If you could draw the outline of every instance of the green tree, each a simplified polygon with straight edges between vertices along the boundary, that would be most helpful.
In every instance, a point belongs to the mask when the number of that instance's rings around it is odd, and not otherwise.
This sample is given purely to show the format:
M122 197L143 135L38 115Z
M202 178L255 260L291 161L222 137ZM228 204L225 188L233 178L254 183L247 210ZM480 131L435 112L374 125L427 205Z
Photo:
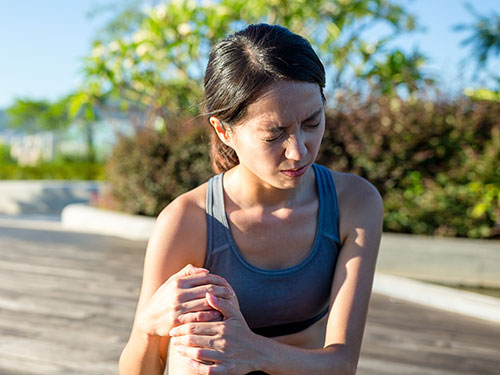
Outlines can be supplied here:
M379 62L375 62L371 68L361 76L372 80L373 87L384 95L393 95L397 94L398 89L405 89L408 94L413 94L429 85L433 84L434 80L421 69L427 60L426 57L417 51L414 51L410 54L406 54L402 51L397 49L385 55L385 59Z
M485 70L490 59L500 57L500 15L496 13L485 15L479 14L469 3L467 7L470 13L475 17L475 21L470 24L462 24L455 26L455 31L469 31L469 36L461 42L463 46L471 46L472 51L470 59L476 63L476 73ZM474 99L500 102L500 76L497 71L493 72L490 82L496 82L496 88L466 89L465 94Z
M50 131L63 131L70 125L70 119L67 110L68 103L66 97L60 100L52 103L46 100L36 100L26 98L15 100L14 104L7 109L7 124L9 127L21 129L25 131L31 132L43 130Z
M121 103L122 108L140 109L146 112L146 124L153 125L159 117L164 120L182 113L197 114L202 100L201 81L211 45L214 41L242 28L245 24L263 22L280 24L309 39L325 64L330 79L329 86L337 88L349 88L352 81L370 72L370 78L384 73L372 68L381 65L389 42L403 32L415 29L415 19L393 0L257 0L250 2L242 0L195 1L191 0L173 0L141 10L137 5L129 7L116 17L94 43L92 54L85 59L85 77L99 85L101 91ZM363 38L374 26L384 24L391 30L388 34L376 41L368 41ZM419 69L422 56L418 56L410 70L412 74L400 73L400 84L407 78L412 79L411 85L416 82L414 71ZM410 62L414 55L403 59L403 63ZM388 77L382 76L381 81L387 81Z

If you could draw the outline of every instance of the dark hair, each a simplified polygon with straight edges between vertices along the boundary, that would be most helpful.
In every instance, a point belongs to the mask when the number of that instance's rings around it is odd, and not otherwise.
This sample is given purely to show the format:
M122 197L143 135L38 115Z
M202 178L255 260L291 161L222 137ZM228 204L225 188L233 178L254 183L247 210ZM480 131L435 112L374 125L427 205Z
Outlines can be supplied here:
M210 53L204 80L204 84L206 99L206 108L208 117L215 116L225 123L234 125L245 116L247 107L258 99L260 94L268 85L279 80L288 80L318 83L323 98L323 89L325 85L325 73L323 65L307 40L281 26L264 24L256 24L248 26L242 30L221 40L215 44ZM239 163L238 157L233 149L227 146L219 139L214 130L211 136L211 150L210 155L214 172L219 173L230 169Z

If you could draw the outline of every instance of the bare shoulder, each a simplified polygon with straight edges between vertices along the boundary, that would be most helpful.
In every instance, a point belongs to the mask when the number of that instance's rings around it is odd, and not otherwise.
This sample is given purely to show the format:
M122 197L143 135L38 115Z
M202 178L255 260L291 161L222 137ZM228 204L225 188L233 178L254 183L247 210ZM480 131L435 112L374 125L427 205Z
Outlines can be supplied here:
M350 231L357 226L362 225L370 225L376 227L380 226L383 218L383 202L380 194L374 185L362 177L349 173L338 172L330 170L336 187L338 201L341 237L345 238Z
M148 249L152 247L165 253L177 253L184 262L189 263L202 268L205 256L206 230L205 205L206 183L196 188L181 195L164 208L158 216L152 236L148 245Z
M139 310L143 305L169 277L188 264L192 264L199 267L203 266L206 250L206 230L204 200L200 198L206 189L205 184L193 190L181 195L164 208L158 216L147 246L144 263L143 279L138 306Z
M381 201L381 197L375 186L365 179L359 176L349 173L347 173L330 170L335 184L339 201L351 201L358 202L361 198L363 201L370 200Z

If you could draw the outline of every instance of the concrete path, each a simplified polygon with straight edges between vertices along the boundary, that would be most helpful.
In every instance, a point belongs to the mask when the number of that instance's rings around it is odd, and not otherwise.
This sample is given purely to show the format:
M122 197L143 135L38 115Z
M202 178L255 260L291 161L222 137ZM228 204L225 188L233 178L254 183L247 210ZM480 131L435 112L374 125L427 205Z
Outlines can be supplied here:
M0 375L29 375L86 374L98 375L117 374L117 360L129 334L139 291L145 242L125 240L114 237L84 234L61 230L58 223L45 223L44 230L36 229L36 220L25 226L19 221L10 221L4 218L0 223ZM370 307L358 374L363 375L452 375L498 375L500 366L500 325L469 318L374 294Z

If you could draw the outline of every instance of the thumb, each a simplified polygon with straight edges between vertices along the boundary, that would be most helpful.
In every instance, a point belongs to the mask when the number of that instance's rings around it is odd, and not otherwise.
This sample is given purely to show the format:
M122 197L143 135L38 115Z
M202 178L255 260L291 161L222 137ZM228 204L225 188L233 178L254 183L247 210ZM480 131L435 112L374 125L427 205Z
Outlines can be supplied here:
M207 292L206 295L206 299L210 306L221 313L225 319L240 317L241 313L238 308L233 305L229 300L222 298L218 298L211 294Z
M179 276L186 276L193 275L199 273L209 273L209 271L203 268L196 267L191 264L189 264L179 271Z

